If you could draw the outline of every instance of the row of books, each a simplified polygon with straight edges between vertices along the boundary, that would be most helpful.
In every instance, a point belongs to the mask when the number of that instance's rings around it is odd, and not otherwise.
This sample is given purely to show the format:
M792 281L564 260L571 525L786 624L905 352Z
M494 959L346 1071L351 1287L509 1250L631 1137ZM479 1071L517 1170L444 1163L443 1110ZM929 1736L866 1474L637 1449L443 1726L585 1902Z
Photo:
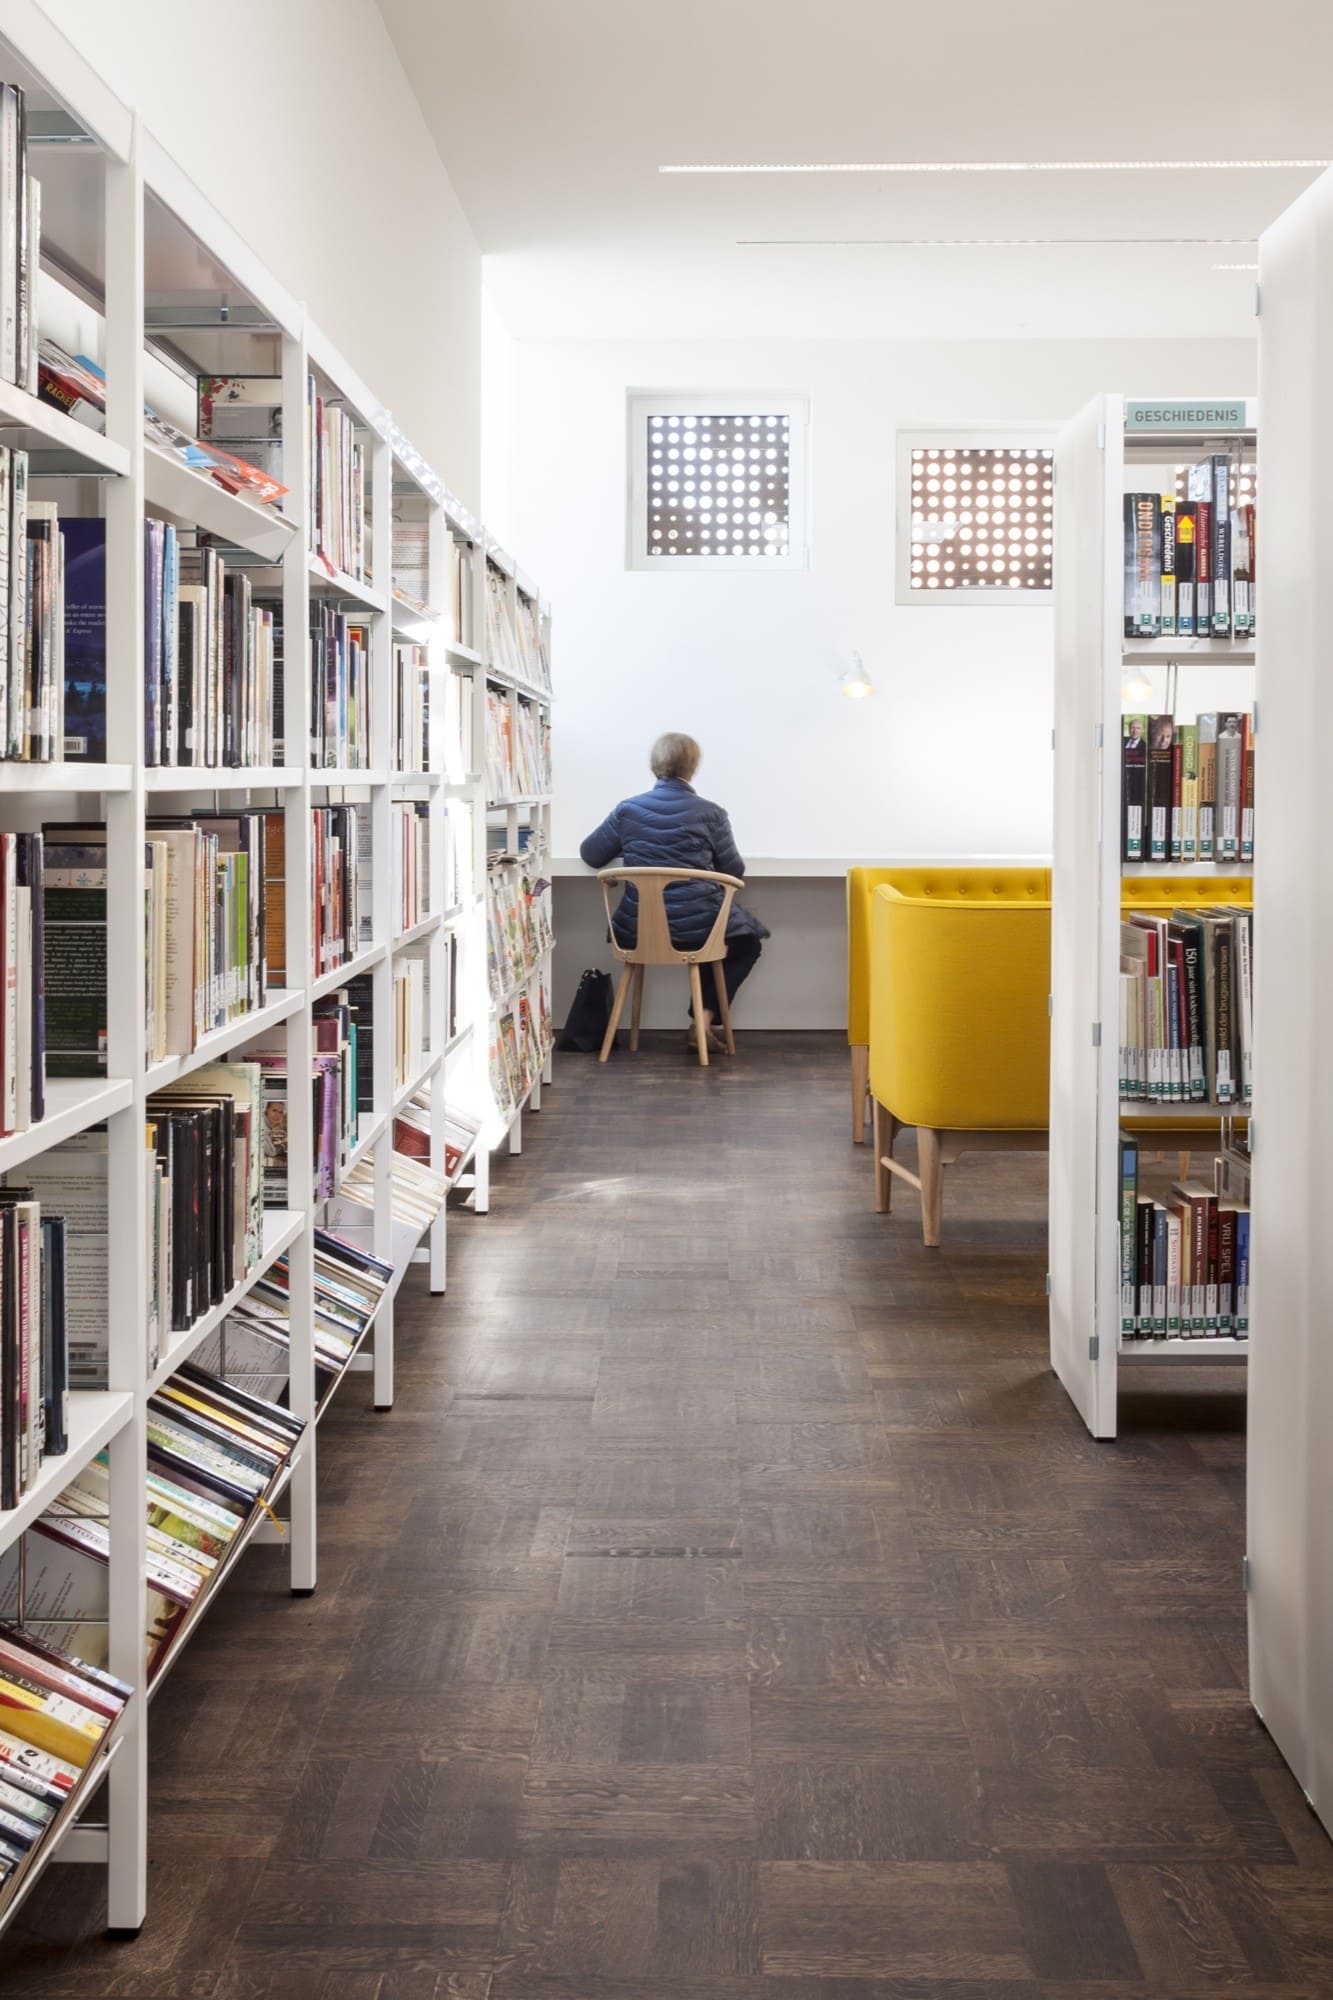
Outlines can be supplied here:
M325 396L312 373L308 378L306 403L308 466L308 490L311 496L311 552L322 558L327 566L360 581L369 581L368 562L366 451L351 414L340 403Z
M1124 634L1127 639L1166 637L1248 639L1255 633L1255 508L1252 500L1239 498L1253 489L1237 461L1226 453L1214 453L1184 473L1185 497L1172 492L1134 492L1124 495Z
M279 707L274 611L254 602L251 580L243 569L229 569L213 545L183 542L173 524L150 518L145 521L145 760L151 766L250 766L275 762ZM99 673L105 702L105 522L73 519L62 524L77 570L82 643L96 639L91 678Z
M371 637L369 624L325 605L313 608L310 639L311 699L310 759L315 769L340 767L366 769L372 764Z
M68 1361L65 1296L67 1242L64 1216L44 1212L29 1186L0 1187L0 1508L12 1508L33 1485L46 1459L63 1455L68 1443Z
M494 564L487 564L486 626L487 664L545 691L550 689L550 666L547 640L537 603L522 593L516 593L516 611L510 612L508 580Z
M551 686L551 678L548 631L542 619L537 601L518 592L515 622L522 678L549 693Z
M45 1036L44 842L41 833L0 832L0 1137L23 1131L44 1116L46 1067Z
M419 773L431 770L431 677L426 647L414 643L395 642L393 648L392 709L392 769L402 773Z
M513 1002L494 1017L489 1052L490 1081L497 1109L504 1119L512 1118L541 1074L552 1043L549 991L545 976L534 980Z
M1178 863L1251 861L1254 857L1255 769L1253 716L1247 712L1206 712L1187 724L1170 715L1126 714L1122 720L1121 777L1121 858L1128 862Z
M520 697L513 699L504 691L488 685L486 693L486 789L488 802L501 803L509 799L543 797L551 790L550 737L550 717L533 702Z
M40 260L41 212L40 183L30 171L27 98L22 86L0 83L0 378L36 395L38 387L37 287Z
M431 1086L427 1084L414 1094L395 1119L393 1143L396 1152L429 1166L431 1147ZM444 1173L446 1180L451 1186L473 1152L481 1130L483 1120L451 1102L446 1108L443 1127Z
M394 594L414 609L431 610L430 548L430 529L428 519L408 516L396 510L391 525L391 552Z
M429 808L423 801L395 800L392 805L391 892L392 925L395 932L401 932L423 921L431 911L430 874Z
M196 1361L186 1361L149 1400L147 1412L147 1620L144 1663L150 1683L165 1665L181 1627L218 1580L244 1531L266 1504L303 1434L304 1425L288 1409L224 1381ZM110 1525L109 1464L104 1453L84 1467L30 1530L21 1582L16 1548L0 1559L0 1603L12 1607L22 1590L25 1631L41 1644L60 1636L100 1667L106 1661Z
M1160 1199L1140 1190L1140 1147L1134 1135L1120 1135L1120 1201L1119 1232L1122 1344L1173 1339L1249 1337L1250 1208L1197 1181L1177 1182Z
M270 813L245 808L146 821L147 1058L152 1062L194 1051L201 1037L264 1005L267 996L265 839ZM85 1074L105 1067L105 981L97 994L97 969L105 967L106 849L104 827L47 827L47 986L52 1073ZM102 929L100 953L90 953L71 986L53 975L56 948L67 962L94 908Z
M394 1226L420 1236L434 1222L448 1194L447 1176L433 1171L425 1160L405 1153L395 1148L391 1155L391 1216ZM341 1227L351 1226L358 1213L375 1209L375 1184L374 1163L367 1158L356 1164L339 1190L338 1219Z
M163 1332L184 1333L253 1269L262 1255L264 1198L264 1072L261 1060L209 1064L147 1098L146 1141L154 1177L149 1206L150 1256L150 1354L161 1353Z
M326 1228L313 1231L313 1326L316 1363L316 1397L322 1402L366 1332L393 1275L393 1266ZM261 1277L200 1350L200 1363L230 1384L282 1404L290 1404L290 1266L285 1254Z
M0 1626L0 1886L8 1888L48 1841L87 1769L105 1746L132 1695L132 1688L68 1649L68 1629L54 1623L43 1634L12 1624ZM17 1589L10 1592L17 1611Z
M477 767L474 752L473 707L473 676L469 673L450 671L445 678L444 693L444 730L443 763L446 776L453 783L462 783L474 774Z
M29 497L29 455L19 448L0 445L0 751L7 760L46 761L61 758L64 742L66 552L55 503Z
M1120 926L1120 1093L1122 1100L1170 1103L1206 1103L1243 1109L1252 1099L1252 911L1247 908L1177 908L1167 918L1132 911Z
M425 964L419 956L404 955L393 962L393 1000L395 1031L395 1090L404 1088L422 1070L427 1053L426 993Z
M313 808L311 895L314 924L315 975L320 976L346 963L361 947L363 877L369 862L369 850L364 831L365 811L349 804ZM286 890L275 881L270 886L270 897L276 901Z
M534 971L552 944L550 883L515 862L487 868L487 959L492 1003L498 1006L511 991Z

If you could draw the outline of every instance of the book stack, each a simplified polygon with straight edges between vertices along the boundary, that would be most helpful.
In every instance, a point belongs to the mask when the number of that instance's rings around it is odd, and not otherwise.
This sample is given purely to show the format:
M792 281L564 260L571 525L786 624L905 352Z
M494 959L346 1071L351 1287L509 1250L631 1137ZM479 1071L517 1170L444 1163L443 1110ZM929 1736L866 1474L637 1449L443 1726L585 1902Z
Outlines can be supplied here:
M393 1145L395 1152L424 1164L429 1164L431 1119L429 1086L423 1086L402 1109L395 1120ZM451 1106L446 1113L444 1125L444 1172L447 1183L452 1186L470 1158L479 1138L483 1120L458 1106Z
M487 956L492 1001L496 1006L537 967L552 942L550 882L532 875L517 864L506 863L487 870Z
M314 1230L314 1328L317 1401L321 1403L372 1322L379 1303L392 1278L394 1267L327 1229ZM279 1259L200 1350L200 1364L230 1383L288 1407L290 1399L290 1306L288 1261Z
M1252 911L1241 907L1178 908L1165 918L1134 911L1120 925L1120 1096L1125 1102L1202 1103L1245 1110L1252 1098Z
M404 931L423 921L430 912L431 904L429 873L429 807L425 802L409 800L393 801L392 892L393 923L395 931Z
M185 1362L147 1402L147 1592L146 1669L150 1680L161 1670L184 1620L219 1580L229 1554L284 1472L305 1427L289 1411L224 1381L196 1362ZM33 1526L22 1583L26 1631L43 1643L58 1633L75 1642L99 1665L105 1663L109 1549L109 1470L105 1453L86 1466ZM11 1549L0 1564L0 1600L13 1605L19 1590L17 1550Z
M26 1130L45 1115L46 1043L44 903L44 842L41 833L0 833L0 1137Z
M0 1187L0 1507L12 1508L30 1489L46 1459L63 1455L68 1443L68 1357L66 1311L67 1243L65 1217L43 1212L31 1186Z
M366 455L350 413L339 403L326 398L312 374L307 381L308 490L311 496L311 550L330 571L340 571L359 581L369 581L367 563L369 540L366 529Z
M316 977L345 964L360 949L361 929L362 815L357 807L344 805L313 808L313 859L311 887Z
M357 1029L345 996L336 994L316 1003L314 1012L315 1052L312 1058L310 1086L313 1100L313 1199L325 1200L334 1194L356 1140L357 1108ZM292 1185L288 1143L289 1066L285 1042L257 1044L248 1052L261 1071L263 1126L263 1205L269 1209L305 1208L311 1198L311 1187L299 1174Z
M29 497L29 456L22 450L0 445L0 755L11 761L52 761L65 755L65 546L55 503Z
M504 692L488 685L486 697L486 789L489 803L502 803L509 799L543 797L550 792L550 725L548 715L534 703L521 697L513 703Z
M549 692L551 685L549 651L537 600L518 592L515 625L521 677L534 686Z
M62 1811L122 1714L133 1689L67 1650L68 1628L61 1627L46 1635L13 1624L0 1627L0 1886L7 1886L47 1841ZM17 1590L11 1591L12 1609L17 1612Z
M368 623L321 605L312 612L311 647L311 763L316 769L341 768L369 769L371 762L371 637Z
M1251 640L1255 632L1255 517L1253 471L1224 451L1182 470L1171 492L1135 492L1124 495L1124 637L1129 640L1165 637Z
M153 1291L160 1300L163 1327L181 1334L253 1269L262 1252L264 1196L263 1073L258 1063L240 1061L206 1065L146 1100L146 1139L154 1164L153 1199L150 1203Z
M395 1090L402 1089L421 1071L426 1058L425 966L421 957L405 956L395 960L393 971L393 1000L395 1024Z
M172 524L150 518L145 524L145 761L151 766L240 768L274 762L277 665L274 612L253 602L251 581L242 569L229 571L215 547L183 544ZM74 547L85 557L100 542L100 566L104 573L104 522L75 522ZM79 572L90 582L98 566L94 561Z
M1140 1190L1140 1146L1134 1135L1120 1135L1120 1205L1119 1228L1122 1344L1163 1339L1249 1338L1250 1211L1248 1200L1238 1201L1214 1188L1197 1181L1175 1182L1160 1200Z
M405 518L396 515L392 522L392 561L395 595L414 607L424 609L429 606L430 590L430 528L427 520Z
M517 998L494 1017L489 1053L490 1080L497 1108L505 1118L512 1118L539 1077L553 1042L548 987L544 976L533 979Z
M430 767L430 672L427 649L419 644L396 642L393 647L392 703L393 767L397 772L412 773L427 772Z
M1172 715L1127 714L1122 719L1121 776L1121 851L1123 861L1187 865L1210 861L1224 865L1253 861L1255 820L1255 761L1253 717L1249 712L1201 712L1192 723L1177 722Z
M30 170L27 98L22 87L12 84L0 84L0 378L36 395L38 388L38 343L37 284L40 261L41 213L40 184Z

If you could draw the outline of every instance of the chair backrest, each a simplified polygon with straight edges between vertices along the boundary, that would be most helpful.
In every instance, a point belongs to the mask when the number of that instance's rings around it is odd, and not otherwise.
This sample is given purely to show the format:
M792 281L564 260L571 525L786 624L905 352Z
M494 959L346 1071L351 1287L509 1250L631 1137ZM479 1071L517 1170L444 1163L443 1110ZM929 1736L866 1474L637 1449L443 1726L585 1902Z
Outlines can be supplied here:
M1034 899L1050 901L1051 871L1033 868L993 868L981 866L896 866L884 867L858 866L847 870L848 923L848 1041L854 1044L869 1043L871 915L875 890L884 885L899 888L904 894L1018 901Z
M726 955L726 928L735 893L745 885L737 878L716 872L686 868L652 867L644 868L609 868L598 873L614 950L619 958L631 964L682 964L718 962ZM723 892L719 909L709 936L701 946L683 951L672 943L665 901L665 890L674 883L701 882L717 885ZM611 892L615 886L634 887L639 907L635 945L625 947L615 940Z

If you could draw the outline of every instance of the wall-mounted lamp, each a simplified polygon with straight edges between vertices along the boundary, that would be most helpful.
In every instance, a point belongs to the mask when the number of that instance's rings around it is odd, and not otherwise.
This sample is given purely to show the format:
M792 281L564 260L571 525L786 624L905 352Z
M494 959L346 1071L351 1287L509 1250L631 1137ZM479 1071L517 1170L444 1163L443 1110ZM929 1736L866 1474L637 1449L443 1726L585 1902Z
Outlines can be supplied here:
M871 696L874 691L873 684L858 652L853 652L851 658L852 664L839 675L839 690L847 699L860 700Z

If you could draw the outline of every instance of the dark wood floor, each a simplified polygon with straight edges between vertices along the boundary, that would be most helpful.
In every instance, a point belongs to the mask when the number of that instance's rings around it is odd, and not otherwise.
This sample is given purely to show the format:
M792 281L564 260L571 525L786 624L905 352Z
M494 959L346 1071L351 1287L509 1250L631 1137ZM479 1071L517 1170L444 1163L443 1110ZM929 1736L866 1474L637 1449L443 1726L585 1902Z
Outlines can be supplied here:
M1242 1594L1243 1402L1231 1378L1204 1394L1178 1376L1133 1406L1120 1444L1093 1444L1046 1366L1042 1160L977 1158L952 1171L943 1251L924 1252L911 1208L887 1222L869 1212L869 1160L846 1140L844 1048L831 1037L752 1036L737 1061L700 1074L673 1040L636 1059L565 1061L522 1160L500 1165L490 1219L458 1221L447 1305L410 1280L400 1324L399 1406L375 1418L358 1378L321 1431L322 1588L306 1603L286 1597L278 1551L252 1554L154 1707L150 1920L133 1946L101 1941L101 1870L53 1869L6 1954L0 1993L134 2000L1175 2000L1325 2000L1333 1990L1333 1851L1248 1707Z

